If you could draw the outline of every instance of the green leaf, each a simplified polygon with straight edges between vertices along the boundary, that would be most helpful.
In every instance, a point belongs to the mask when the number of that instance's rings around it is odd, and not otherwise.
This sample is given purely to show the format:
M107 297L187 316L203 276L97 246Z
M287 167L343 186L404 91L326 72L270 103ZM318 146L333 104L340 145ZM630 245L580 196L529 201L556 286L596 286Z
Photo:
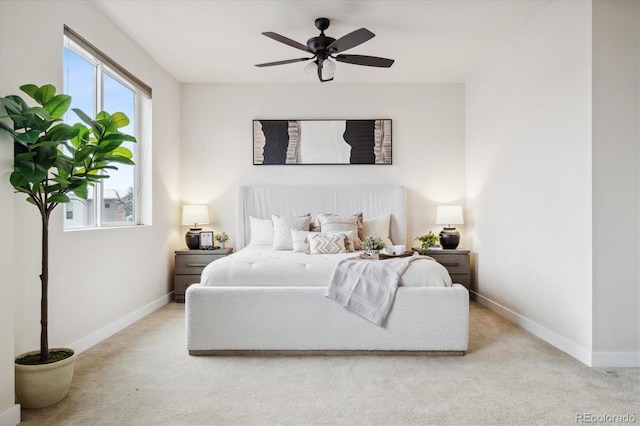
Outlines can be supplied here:
M130 159L133 157L133 153L128 148L124 147L119 147L112 151L113 155L125 157Z
M78 135L80 130L74 126L70 126L64 123L60 123L49 130L46 135L47 140L61 141L65 141L70 140Z
M23 177L22 173L18 170L11 173L10 178L10 182L11 184L14 188L23 187L28 184L28 181Z
M127 126L130 122L130 121L126 114L125 114L121 112L117 112L111 115L111 121L116 127L117 128L121 128Z
M1 121L0 122L0 130L2 130L8 133L11 137L15 138L17 135L14 130Z
M36 93L38 89L38 86L34 84L26 84L26 85L19 86L21 90L32 98L34 98Z
M129 165L135 165L135 163L130 159L125 157L117 156L104 156L103 159L108 161Z
M78 133L76 137L72 138L70 141L75 148L78 149L82 144L83 146L84 141L89 135L90 133L88 128L80 123L77 123L72 126L78 129Z
M19 164L20 171L25 179L29 182L33 183L37 183L41 182L46 178L47 174L47 170L38 164L33 162L24 161Z
M78 198L83 199L87 199L88 197L88 187L86 183L83 183L73 190L73 192Z
M67 188L71 183L70 181L60 176L56 176L50 180L59 183L62 188Z
M78 116L81 120L91 127L96 135L101 135L103 130L101 126L95 121L91 119L88 115L81 110L77 108L73 108L72 111L74 111Z
M40 135L41 134L37 131L29 131L31 132L24 133L20 133L15 135L15 140L20 142L24 144L25 145L29 145L33 144L37 142Z
M51 118L55 119L60 118L67 112L71 104L71 97L67 95L61 94L55 96L48 101L43 105L45 109L49 112Z
M136 138L133 136L118 132L114 132L104 136L101 140L104 141L122 141L137 142Z
M49 120L51 117L49 113L45 108L41 107L31 107L23 111L23 115L31 114L40 116L43 120Z
M110 121L110 119L111 115L103 110L96 115L96 120L105 120Z
M21 114L22 110L22 109L19 103L8 97L4 98L0 98L0 104L4 106L5 110L10 114L17 115Z
M41 86L34 94L33 97L40 105L46 104L55 95L56 89L53 85L49 84Z
M71 201L67 195L65 194L60 193L56 193L47 198L46 202L47 204L56 203L67 203Z

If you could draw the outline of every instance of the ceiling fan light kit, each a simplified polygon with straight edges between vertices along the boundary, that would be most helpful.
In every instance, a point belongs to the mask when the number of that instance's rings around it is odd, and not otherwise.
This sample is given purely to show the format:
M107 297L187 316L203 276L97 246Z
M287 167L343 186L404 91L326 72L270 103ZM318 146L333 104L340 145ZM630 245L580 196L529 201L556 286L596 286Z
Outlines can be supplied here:
M261 34L287 45L314 55L312 57L298 58L254 65L258 67L264 67L288 64L310 60L311 62L305 66L305 72L310 73L316 72L320 82L332 81L337 66L331 59L344 63L365 66L388 68L395 62L391 59L362 55L345 55L339 53L357 46L373 38L375 34L364 28L356 30L338 39L326 36L323 32L330 26L330 20L326 18L319 18L314 21L316 26L320 31L320 35L309 39L305 45L273 32L265 32Z

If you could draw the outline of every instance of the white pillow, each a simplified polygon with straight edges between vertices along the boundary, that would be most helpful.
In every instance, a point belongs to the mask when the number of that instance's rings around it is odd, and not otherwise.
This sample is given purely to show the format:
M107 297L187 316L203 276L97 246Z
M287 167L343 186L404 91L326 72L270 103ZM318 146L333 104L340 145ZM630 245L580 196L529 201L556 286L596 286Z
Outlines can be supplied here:
M293 250L295 252L300 252L305 253L309 252L309 243L308 238L309 234L316 233L318 232L305 231L291 230Z
M268 219L263 219L250 216L250 241L248 245L251 246L265 245L272 246L273 244L273 224L272 220Z
M272 215L273 227L273 250L293 250L293 243L291 230L308 231L309 228L310 216L296 217L280 217L276 215Z
M311 233L308 237L310 249L310 254L330 254L345 253L346 251L344 243L345 239L344 235L340 233Z
M371 218L364 218L363 225L363 232L365 236L372 236L377 237L382 239L386 246L390 246L394 245L389 236L390 234L390 222L391 214L386 214Z
M356 250L360 250L361 242L358 233L359 221L357 216L340 216L332 214L320 214L317 216L321 226L321 232L345 232L352 231L354 247Z

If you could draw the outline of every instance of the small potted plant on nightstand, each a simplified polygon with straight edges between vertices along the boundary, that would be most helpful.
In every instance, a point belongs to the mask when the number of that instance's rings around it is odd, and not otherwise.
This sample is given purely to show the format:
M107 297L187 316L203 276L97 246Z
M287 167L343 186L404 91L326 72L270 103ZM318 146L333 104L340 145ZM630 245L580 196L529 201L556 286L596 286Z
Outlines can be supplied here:
M439 236L435 234L430 230L428 233L422 236L416 237L416 240L419 240L422 244L419 250L419 254L423 255L427 253L428 250L438 248Z
M221 233L215 234L215 240L219 242L220 244L220 248L223 249L225 248L225 243L231 238L225 233L227 232L223 232Z
M55 404L66 396L72 380L75 360L75 351L66 348L50 349L48 338L49 231L49 222L52 211L60 204L69 203L71 194L80 199L87 199L89 187L110 176L103 172L116 168L113 163L133 165L131 150L121 146L124 141L137 142L134 137L120 132L118 129L128 125L130 120L123 112L110 113L102 112L92 119L79 109L72 109L83 122L72 125L62 123L62 118L71 105L71 96L56 93L56 88L52 85L37 86L29 83L19 88L37 102L38 106L29 106L20 96L12 95L0 98L0 104L6 112L0 119L11 120L13 127L0 120L0 135L7 135L13 140L14 152L14 168L9 179L16 192L24 194L28 202L39 209L41 220L41 291L40 320L41 329L40 350L21 355L15 361L16 400L25 408L40 408ZM98 252L88 251L86 256L101 256Z

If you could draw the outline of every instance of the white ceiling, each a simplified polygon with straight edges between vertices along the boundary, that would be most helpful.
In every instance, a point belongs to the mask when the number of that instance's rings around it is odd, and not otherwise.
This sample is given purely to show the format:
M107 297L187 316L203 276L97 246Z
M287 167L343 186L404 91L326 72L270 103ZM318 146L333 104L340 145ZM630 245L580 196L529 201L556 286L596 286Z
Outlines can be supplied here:
M307 39L319 35L313 21L319 17L329 18L332 26L324 32L329 36L338 38L363 26L377 35L373 39L345 53L386 57L396 61L390 69L356 66L338 62L334 82L350 83L357 82L370 83L461 82L480 65L553 0L394 0L381 1L363 0L341 1L261 0L92 0L96 5L171 74L180 82L286 83L317 83L317 76L303 72L306 62L257 69L253 64L304 57L304 52L263 36L261 32L272 31L305 44Z

